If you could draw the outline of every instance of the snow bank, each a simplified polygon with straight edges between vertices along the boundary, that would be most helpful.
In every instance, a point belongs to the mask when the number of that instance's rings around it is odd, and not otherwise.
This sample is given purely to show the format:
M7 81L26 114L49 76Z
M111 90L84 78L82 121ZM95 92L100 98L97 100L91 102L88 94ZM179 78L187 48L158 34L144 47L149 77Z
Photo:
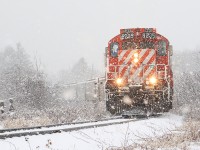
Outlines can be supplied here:
M200 148L200 143L198 142L191 142L189 148L189 149L194 150L199 150Z

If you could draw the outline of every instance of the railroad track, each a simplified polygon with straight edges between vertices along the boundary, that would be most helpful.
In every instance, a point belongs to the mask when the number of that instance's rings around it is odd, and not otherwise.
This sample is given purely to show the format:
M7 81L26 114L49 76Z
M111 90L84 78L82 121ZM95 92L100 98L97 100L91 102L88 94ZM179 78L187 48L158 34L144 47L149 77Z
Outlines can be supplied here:
M73 123L60 124L44 126L31 127L27 128L20 128L8 129L4 129L0 130L0 139L4 139L16 137L26 136L37 135L42 134L40 135L56 133L67 132L75 131L83 129L93 128L107 126L111 125L120 124L126 123L134 121L142 120L146 119L146 117L138 118L124 119L123 117L119 116L120 117L109 118L96 121L75 122Z
M1 134L1 133L10 132L16 131L27 130L39 129L46 128L57 127L67 125L71 125L80 124L89 123L101 121L105 121L117 119L121 119L123 117L119 116L116 116L116 117L101 119L101 120L85 121L77 122L65 123L57 124L42 126L29 127L25 128L20 128L4 129L0 129L0 136Z

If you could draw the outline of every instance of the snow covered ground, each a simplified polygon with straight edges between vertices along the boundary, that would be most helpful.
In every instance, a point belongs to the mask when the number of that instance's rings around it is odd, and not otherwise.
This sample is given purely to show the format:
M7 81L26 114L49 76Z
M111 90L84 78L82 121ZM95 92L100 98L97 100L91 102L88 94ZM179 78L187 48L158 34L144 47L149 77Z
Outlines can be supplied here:
M183 117L170 114L166 114L156 118L152 118L150 119L137 121L123 124L115 125L108 126L82 130L70 132L66 132L51 134L32 136L22 137L18 137L4 140L0 140L0 149L5 150L39 150L37 149L44 150L54 149L59 150L85 150L83 149L92 150L104 149L114 147L127 146L134 142L138 142L142 140L142 138L160 136L164 134L168 133L173 130L177 127L181 126L183 121Z

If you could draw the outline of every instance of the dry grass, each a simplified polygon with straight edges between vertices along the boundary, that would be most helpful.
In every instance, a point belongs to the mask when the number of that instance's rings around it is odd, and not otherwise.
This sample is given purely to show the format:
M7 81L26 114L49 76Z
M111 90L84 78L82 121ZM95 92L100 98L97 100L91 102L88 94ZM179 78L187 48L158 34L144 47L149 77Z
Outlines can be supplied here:
M173 131L169 134L166 134L160 137L156 137L152 138L142 139L144 141L141 143L134 143L128 147L114 148L108 150L136 150L134 149L141 150L154 150L158 149L173 150L176 148L177 149L183 150L187 150L191 149L189 147L191 142L200 142L200 121L189 120L181 127L175 131Z
M94 120L100 119L104 117L105 113L105 109L102 107L105 106L101 103L96 104L89 102L87 103L75 103L64 105L55 105L51 108L40 110L28 109L24 108L23 110L19 111L17 111L11 115L7 114L0 118L1 125L5 128L14 128L29 127L46 125L55 124L65 123L77 121Z
M31 118L31 120L24 118L9 119L9 118L3 121L3 124L5 128L15 128L28 127L42 125L52 124L52 120L48 118L43 116L42 118L35 117Z

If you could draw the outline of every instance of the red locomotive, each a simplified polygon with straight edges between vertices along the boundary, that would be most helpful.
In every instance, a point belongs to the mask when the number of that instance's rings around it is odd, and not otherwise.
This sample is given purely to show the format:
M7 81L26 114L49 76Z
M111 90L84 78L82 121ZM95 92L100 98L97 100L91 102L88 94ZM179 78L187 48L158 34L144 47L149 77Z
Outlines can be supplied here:
M106 49L106 83L105 87L106 93L106 107L108 111L112 114L121 114L123 111L130 110L136 107L142 108L147 112L163 112L168 111L172 108L173 90L173 84L172 61L171 57L173 52L172 51L172 47L169 43L168 39L161 35L157 33L155 28L133 28L129 29L121 29L119 34L110 40Z

